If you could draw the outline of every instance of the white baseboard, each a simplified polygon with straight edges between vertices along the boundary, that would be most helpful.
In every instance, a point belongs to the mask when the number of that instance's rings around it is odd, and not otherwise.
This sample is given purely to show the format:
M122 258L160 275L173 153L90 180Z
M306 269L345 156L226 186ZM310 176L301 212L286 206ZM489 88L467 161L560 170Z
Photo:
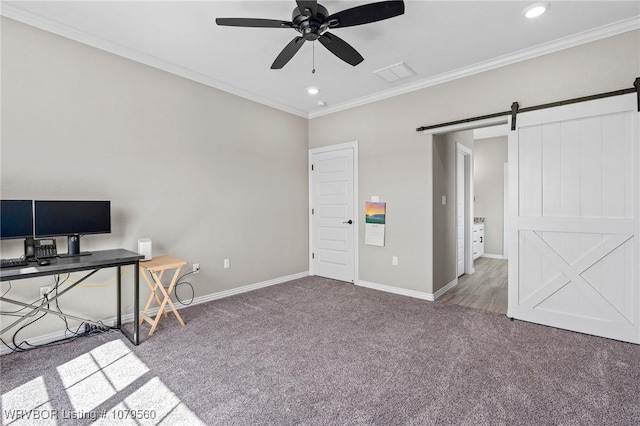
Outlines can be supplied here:
M66 332L66 330L60 330L44 335L34 337L27 339L29 343L34 346L41 345L57 341L63 339L67 337L71 337L71 333ZM0 355L4 355L8 354L12 352L9 348L4 345L0 346ZM25 340L21 338L17 340L20 342ZM113 324L113 321L109 323L109 324ZM107 322L104 323L107 324Z
M208 302L255 290L266 287L309 276L308 270L300 273L261 282L223 291L210 294L194 298L192 302L188 305L184 305L174 302L174 304L178 310L192 306ZM133 313L122 315L122 323L133 322ZM149 310L148 315L152 317L159 311L159 307L157 307ZM170 306L165 306L165 312L170 312Z
M192 303L188 305L173 302L178 310L192 306L223 298L255 290L266 287L309 276L309 271L302 272L261 282L198 297L193 299ZM29 343L33 345L40 345L52 342L68 337L65 333L66 329L39 336L28 338ZM133 322L133 313L122 315L122 323ZM116 316L101 320L105 324L111 326L115 325ZM0 355L11 353L10 349L3 345L0 349ZM159 306L148 311L149 316L154 316L159 310ZM165 311L170 313L170 306L166 306Z
M362 280L359 280L356 285L372 289L386 292L401 295L420 299L434 302L435 298L434 294L421 292L413 290L405 289L388 285L375 283Z
M494 259L506 260L506 259L503 255L495 254L486 254L486 253L481 256L482 257Z
M458 284L458 278L455 278L455 279L439 290L434 294L434 297L436 301L439 297L440 297Z

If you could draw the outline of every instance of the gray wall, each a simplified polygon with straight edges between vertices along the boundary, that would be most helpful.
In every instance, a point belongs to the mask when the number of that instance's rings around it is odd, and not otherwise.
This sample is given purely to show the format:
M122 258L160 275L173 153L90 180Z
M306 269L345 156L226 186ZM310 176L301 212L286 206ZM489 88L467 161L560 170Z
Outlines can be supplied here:
M446 285L455 278L456 264L456 179L455 169L456 147L455 143L451 143L445 136L434 136L433 141L433 284L434 292ZM446 205L442 204L442 196L446 196Z
M485 254L498 255L503 255L504 215L504 163L508 161L507 148L507 136L475 140L474 147L474 171L475 217L485 217Z
M122 247L136 251L139 237L151 237L154 255L170 254L201 265L201 274L189 277L197 297L308 271L308 215L307 156L308 120L300 118L4 18L2 22L2 155L1 160L2 198L41 199L111 199L113 220L112 234L83 237L82 250ZM67 311L82 311L95 319L115 316L114 285L104 288L82 288L72 291L60 301ZM36 300L39 285L51 284L51 278L14 283L10 294ZM49 316L24 332L38 336L62 328L62 322ZM2 257L22 255L21 242L2 242ZM113 278L114 270L91 279L91 284L104 284ZM66 252L66 239L58 238L59 251ZM223 269L223 258L230 258L231 269ZM183 289L182 297L191 297L190 289ZM142 300L146 301L146 286L142 285ZM132 312L132 302L127 299L127 312ZM130 286L131 272L124 279Z
M359 254L360 279L368 281L426 293L433 293L433 180L430 168L433 162L432 137L414 131L419 126L452 121L507 110L515 100L523 107L631 87L636 77L640 76L640 36L637 30L435 86L310 120L309 139L312 148L355 140L359 141L359 170L360 218L364 215L364 203L372 195L379 195L386 202L389 214L386 229L386 246L371 248L361 243ZM399 266L391 266L392 255L399 256ZM362 226L360 240L364 241Z

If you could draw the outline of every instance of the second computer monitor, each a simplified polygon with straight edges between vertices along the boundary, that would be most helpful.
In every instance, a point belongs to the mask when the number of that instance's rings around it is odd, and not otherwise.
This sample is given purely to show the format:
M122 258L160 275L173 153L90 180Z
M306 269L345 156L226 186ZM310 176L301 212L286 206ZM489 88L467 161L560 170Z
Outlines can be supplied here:
M35 238L62 236L69 236L69 254L79 254L79 235L111 233L111 224L110 201L65 201L35 200Z

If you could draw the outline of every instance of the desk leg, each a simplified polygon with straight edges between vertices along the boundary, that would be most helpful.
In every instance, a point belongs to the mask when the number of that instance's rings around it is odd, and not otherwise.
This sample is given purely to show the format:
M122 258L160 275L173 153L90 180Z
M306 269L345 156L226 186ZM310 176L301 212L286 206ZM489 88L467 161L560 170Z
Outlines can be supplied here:
M136 261L134 265L134 298L133 315L134 319L133 326L133 334L132 334L122 326L121 295L121 268L118 266L117 289L117 313L116 326L134 346L139 345L139 277L139 263Z
M121 330L122 329L121 314L121 268L119 265L117 268L117 309L116 324L116 328L120 329Z
M134 326L133 344L137 346L139 343L139 289L139 263L137 260L134 266L134 308L133 306L134 321L133 328Z

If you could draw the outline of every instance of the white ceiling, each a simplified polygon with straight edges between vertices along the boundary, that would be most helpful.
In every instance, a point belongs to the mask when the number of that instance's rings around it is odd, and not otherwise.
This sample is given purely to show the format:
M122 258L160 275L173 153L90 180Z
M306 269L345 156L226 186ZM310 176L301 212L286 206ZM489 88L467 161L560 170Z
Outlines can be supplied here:
M6 16L138 61L304 117L314 117L420 88L612 35L640 28L640 1L551 1L550 11L538 18L529 21L522 14L523 9L535 1L405 1L405 14L385 21L331 31L357 49L366 60L354 68L329 53L321 44L307 42L282 70L271 70L270 66L277 55L298 33L292 29L220 27L215 24L215 17L267 18L290 21L295 0L276 1L3 1L1 13ZM415 71L416 76L389 84L373 72L404 61ZM321 1L330 13L375 1ZM319 87L320 93L314 96L308 95L306 89L311 86ZM319 108L317 101L322 99L327 105ZM312 74L314 50L316 72Z

